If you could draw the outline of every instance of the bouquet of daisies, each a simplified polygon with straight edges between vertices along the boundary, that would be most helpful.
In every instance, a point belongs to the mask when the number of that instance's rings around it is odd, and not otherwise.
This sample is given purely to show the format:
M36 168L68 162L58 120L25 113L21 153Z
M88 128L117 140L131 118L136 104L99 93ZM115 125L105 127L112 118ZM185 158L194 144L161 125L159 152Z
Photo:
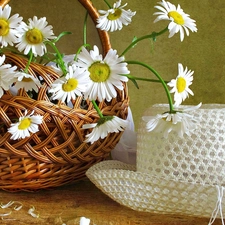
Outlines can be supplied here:
M44 84L42 76L37 77L30 73L29 69L32 62L54 62L52 68L59 76L50 85L47 89L47 94L51 102L62 102L69 106L79 97L84 101L90 101L95 109L99 120L95 123L84 123L82 129L90 131L86 135L84 142L95 143L99 138L103 139L110 133L123 131L127 125L127 121L118 117L117 115L106 115L102 111L99 106L103 101L109 102L117 97L117 90L123 90L126 82L131 81L138 87L137 81L156 82L162 83L169 105L168 111L153 117L147 117L143 118L146 122L146 127L149 132L164 132L165 138L172 130L176 131L178 135L189 134L191 130L195 129L197 120L191 116L191 111L199 108L201 104L195 107L190 108L180 109L180 105L189 95L193 95L192 90L188 87L192 84L194 72L185 67L180 62L178 65L178 76L167 83L158 72L149 65L143 62L136 60L125 60L126 53L133 47L138 47L138 43L145 39L154 39L159 36L169 32L169 38L178 33L180 34L180 40L183 41L185 35L189 36L189 32L197 32L195 21L187 14L185 14L179 4L177 7L168 1L163 0L155 7L158 11L154 13L156 16L155 22L163 20L168 20L168 25L161 31L151 33L139 38L135 38L125 50L119 55L115 49L111 48L104 57L97 46L91 46L86 43L80 47L73 58L69 61L65 59L56 46L57 41L70 32L62 32L59 36L54 36L53 27L46 22L46 18L38 18L35 16L29 19L26 24L18 14L11 15L11 8L8 4L4 8L0 8L0 41L1 45L0 68L0 98L7 92L14 96L18 95L21 91L26 92L28 97L35 99L40 89ZM121 0L119 0L111 6L108 1L104 0L108 9L103 10L99 10L100 15L96 22L96 27L101 30L113 32L121 29L131 23L133 17L137 13L126 9L127 4L122 5ZM10 125L7 130L11 134L10 138L14 140L23 139L37 132L44 119L42 115L25 110L23 115L18 118L13 118ZM17 67L5 62L6 54L9 50L28 59L24 70L18 70ZM154 79L131 76L129 69L129 64L134 64L138 66L147 68L154 77ZM52 48L54 53L48 51L47 45Z

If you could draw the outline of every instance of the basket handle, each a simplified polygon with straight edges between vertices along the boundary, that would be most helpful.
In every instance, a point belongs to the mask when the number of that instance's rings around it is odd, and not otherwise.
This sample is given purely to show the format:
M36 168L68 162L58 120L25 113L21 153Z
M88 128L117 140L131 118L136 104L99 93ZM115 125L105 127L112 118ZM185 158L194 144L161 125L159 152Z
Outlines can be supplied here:
M11 0L0 0L0 6L4 7L7 3L8 5L8 2Z
M95 25L96 25L97 18L99 17L99 14L97 10L93 5L91 1L92 0L78 0L86 9L91 17ZM101 30L97 28L98 33L100 38L103 50L104 55L106 54L111 47L110 40L108 32L104 31Z
M92 0L78 0L86 9L91 17L95 25L96 23L96 21L99 16L97 9L94 7L91 1ZM108 32L97 29L101 42L103 50L103 54L105 55L111 47L110 40L108 33ZM0 6L4 7L4 6L10 2L10 0L0 0Z

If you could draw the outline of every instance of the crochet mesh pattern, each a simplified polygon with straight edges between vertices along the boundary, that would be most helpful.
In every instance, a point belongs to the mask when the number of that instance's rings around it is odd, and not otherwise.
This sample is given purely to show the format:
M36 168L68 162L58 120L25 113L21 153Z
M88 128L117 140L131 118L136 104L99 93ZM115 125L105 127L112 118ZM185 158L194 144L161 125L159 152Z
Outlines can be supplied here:
M134 210L155 213L166 213L180 215L198 216L210 218L210 225L217 217L224 218L225 212L222 212L225 206L224 195L225 191L224 182L224 167L225 155L224 151L225 145L225 105L204 105L193 114L199 120L199 127L191 135L180 138L174 133L170 134L167 139L161 134L148 133L145 128L146 123L141 122L138 131L137 156L137 165L131 165L113 160L106 161L96 164L87 170L86 174L91 181L103 192L111 198L121 204ZM154 115L158 113L162 113L168 110L168 105L156 105L146 111L145 116Z
M91 167L86 173L89 179L103 192L111 198L121 204L134 210L147 212L164 214L166 213L170 214L199 216L204 217L211 217L213 210L214 210L218 200L219 193L224 192L216 186L204 185L172 180L154 176L145 173L135 172L135 166L126 164L118 161L111 160L107 161L101 162ZM220 204L224 208L225 206L224 201ZM215 217L220 217L220 215L216 215Z
M150 133L146 132L145 123L141 123L138 131L139 135L138 134L137 171L151 174L156 176L167 177L167 179L181 180L186 182L207 184L214 185L223 185L225 178L225 171L224 167L225 163L225 109L220 105L206 105L206 106L194 112L194 116L200 123L198 128L189 136L186 135L182 138L178 137L175 132L168 135L168 138L164 138L162 134L151 132ZM146 115L154 115L160 112L162 113L169 109L162 105L156 105L146 111Z

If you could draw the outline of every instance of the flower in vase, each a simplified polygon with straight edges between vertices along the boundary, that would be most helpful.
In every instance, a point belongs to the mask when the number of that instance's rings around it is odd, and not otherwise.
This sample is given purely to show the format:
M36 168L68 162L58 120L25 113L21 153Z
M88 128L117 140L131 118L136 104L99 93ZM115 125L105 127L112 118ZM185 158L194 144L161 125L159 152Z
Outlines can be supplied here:
M4 93L4 89L5 91L9 90L10 86L13 84L14 80L14 74L16 74L16 72L15 72L17 68L18 67L14 66L13 67L9 64L4 64L5 60L5 55L1 56L0 57L0 96L1 98Z
M38 92L38 89L42 86L39 80L35 77L31 75L24 72L17 72L14 77L16 79L14 87L17 90L21 89L19 88L24 88L25 92L30 91L35 90L33 91Z
M153 131L157 133L163 133L164 137L167 138L169 133L173 131L177 133L179 137L183 137L184 134L190 135L192 130L196 129L197 125L197 121L192 114L188 113L189 112L196 110L201 107L201 103L196 106L187 108L177 111L171 112L173 113L167 112L160 114L155 115L157 116L143 116L142 118L146 123L147 121L146 128L148 132L149 132Z
M8 129L8 132L12 134L11 139L15 140L23 138L21 139L23 139L26 137L30 137L30 133L36 133L38 130L39 132L38 125L42 123L43 116L39 115L33 115L34 112L30 113L32 114L27 115L27 111L25 111L25 115L19 118L19 122L13 123L11 125Z
M71 101L71 99L75 100L77 95L78 96L82 96L82 93L86 91L87 87L90 82L89 74L88 72L76 67L75 70L73 66L69 66L67 75L62 77L58 79L53 82L49 91L49 93L53 93L52 99L55 100L60 100L64 102L67 98L67 103Z
M104 59L103 59L102 55L99 54L99 50L97 46L94 46L94 49L89 52L83 47L81 52L78 56L77 66L84 69L89 72L90 80L87 90L84 94L85 99L89 98L89 100L95 100L97 99L102 102L105 98L108 102L109 101L117 96L117 92L115 88L120 89L118 90L123 90L124 88L123 82L127 82L128 78L122 75L130 73L127 67L127 63L123 62L124 57L119 57L116 50L110 49Z
M100 138L104 139L108 134L109 133L117 133L120 131L124 131L128 123L128 121L122 119L116 116L107 116L100 118L98 122L97 123L89 124L84 124L82 128L85 129L91 129L93 128L92 132L86 135L86 139L85 142L91 142L91 144L98 140Z
M9 43L9 45L13 46L13 44L17 42L17 29L19 26L22 20L22 17L19 17L19 14L14 14L14 15L10 17L11 11L11 7L8 5L7 4L4 8L0 7L0 39L1 47L7 47Z
M35 16L34 16L32 21L31 17L28 21L28 25L22 21L19 34L20 36L18 40L18 44L16 46L21 53L24 49L24 54L27 55L31 50L35 57L36 56L43 56L46 51L46 45L45 47L44 41L55 38L54 34L52 30L52 26L48 24L45 17L39 19Z
M112 8L108 10L99 10L99 13L102 14L97 20L97 24L96 27L101 29L102 30L109 31L114 32L112 31L121 30L123 26L123 25L127 25L131 23L132 18L136 13L137 12L133 12L129 9L130 10L126 10L122 9L128 4L123 4L125 5L121 6L121 0L118 0L117 2L113 4L113 8Z
M154 7L161 11L162 12L158 12L154 13L154 15L158 15L154 22L157 22L161 20L169 20L171 21L169 25L168 24L169 34L169 38L173 36L175 35L173 34L180 32L180 39L182 42L184 38L184 34L186 31L186 35L189 36L189 29L193 32L197 32L196 23L195 25L195 20L191 19L189 15L185 13L184 13L179 4L178 5L177 7L169 2L164 0L160 1L162 2L159 2L160 6L156 6Z
M180 105L189 95L189 94L194 95L194 94L190 88L188 87L192 84L193 78L192 74L193 76L194 71L188 70L186 66L185 70L184 71L183 65L179 63L178 66L178 77L177 75L176 79L172 79L169 83L166 84L171 87L172 87L171 93L175 93L174 94L175 107Z

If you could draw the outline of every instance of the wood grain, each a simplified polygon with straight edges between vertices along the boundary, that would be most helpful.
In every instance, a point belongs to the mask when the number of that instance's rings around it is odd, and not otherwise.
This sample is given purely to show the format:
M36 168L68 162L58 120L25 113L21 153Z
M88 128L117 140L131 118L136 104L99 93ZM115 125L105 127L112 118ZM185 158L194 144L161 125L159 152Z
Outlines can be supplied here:
M91 225L150 225L207 225L209 221L209 218L203 218L185 217L173 215L162 215L147 213L133 211L133 210L120 205L105 195L88 180L83 180L72 184L53 189L44 190L37 192L20 192L12 193L4 191L0 191L0 202L4 204L8 203L10 201L18 201L23 204L23 208L18 211L13 210L13 206L11 207L12 211L11 215L5 218L5 220L0 220L0 224L5 225L31 225L35 224L42 225L61 225L64 223L67 225L74 225L79 224L80 217L84 216L91 219ZM26 212L33 206L39 214L39 218L34 218ZM0 209L0 213L8 212L10 209ZM216 220L213 225L217 225L221 224L221 220Z

